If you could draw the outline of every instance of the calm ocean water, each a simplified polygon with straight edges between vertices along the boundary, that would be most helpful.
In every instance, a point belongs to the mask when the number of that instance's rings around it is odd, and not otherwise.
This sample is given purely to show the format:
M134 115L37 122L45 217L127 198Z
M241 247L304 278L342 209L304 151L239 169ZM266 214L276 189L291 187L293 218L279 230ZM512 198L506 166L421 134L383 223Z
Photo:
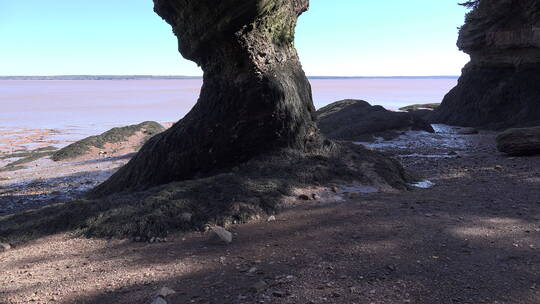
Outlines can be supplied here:
M18 127L23 128L56 128L61 129L72 128L86 131L90 134L104 131L112 127L152 120L163 122L176 121L184 116L196 102L202 82L200 79L158 79L156 80L0 80L0 128ZM442 98L457 82L457 78L436 78L432 79L418 78L353 78L355 79L310 79L313 90L314 102L317 108L338 100L349 98L361 99L392 109L415 103L441 102Z

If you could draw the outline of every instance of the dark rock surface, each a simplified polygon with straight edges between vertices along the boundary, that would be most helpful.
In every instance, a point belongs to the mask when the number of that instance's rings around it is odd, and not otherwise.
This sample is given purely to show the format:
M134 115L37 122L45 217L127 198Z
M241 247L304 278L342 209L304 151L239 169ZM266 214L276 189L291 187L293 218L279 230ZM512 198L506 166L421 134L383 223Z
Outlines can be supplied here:
M502 152L506 153L510 155L520 156L525 155L531 155L540 154L540 127L535 127L533 128L523 128L509 129L498 135L496 139L497 143L497 149Z
M517 126L531 126L540 123L540 0L481 0L466 17L465 25L461 28L458 41L458 47L471 56L471 61L464 68L457 86L446 95L441 105L432 117L435 121L453 125L480 127L496 129Z
M392 138L397 136L406 130L422 130L430 132L435 132L430 124L415 115L405 112L395 112L389 111L380 106L371 106L368 102L360 100L342 100L326 106L317 111L319 128L323 134L329 138L339 140L362 141L370 141L375 139L375 137L382 137L386 139Z
M170 129L151 139L129 163L93 192L97 196L128 190L142 189L175 181L210 175L248 160L257 155L282 148L305 150L322 143L315 122L315 109L313 105L310 85L303 71L293 44L295 27L298 16L308 9L308 0L256 0L252 1L234 0L215 1L211 0L154 0L154 11L172 26L173 31L179 38L179 50L184 57L197 63L204 70L204 81L198 102L190 112Z

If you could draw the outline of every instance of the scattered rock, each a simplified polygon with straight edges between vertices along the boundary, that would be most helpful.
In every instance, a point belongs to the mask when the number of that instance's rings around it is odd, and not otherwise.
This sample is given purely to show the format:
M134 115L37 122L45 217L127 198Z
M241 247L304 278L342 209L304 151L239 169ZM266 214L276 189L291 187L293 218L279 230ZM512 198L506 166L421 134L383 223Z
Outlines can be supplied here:
M272 216L269 216L267 220L268 222L275 221L276 221L276 217L274 215L270 215Z
M463 135L468 135L477 134L480 132L477 129L473 128L462 128L458 130L458 134Z
M508 129L497 136L496 141L498 150L504 153L515 156L522 156L540 154L540 127L534 127L532 128L522 128Z
M233 237L232 233L221 227L217 226L213 227L209 234L211 242L212 241L219 241L224 243L229 244L232 242Z
M8 243L0 243L0 252L2 252L10 250L13 247Z

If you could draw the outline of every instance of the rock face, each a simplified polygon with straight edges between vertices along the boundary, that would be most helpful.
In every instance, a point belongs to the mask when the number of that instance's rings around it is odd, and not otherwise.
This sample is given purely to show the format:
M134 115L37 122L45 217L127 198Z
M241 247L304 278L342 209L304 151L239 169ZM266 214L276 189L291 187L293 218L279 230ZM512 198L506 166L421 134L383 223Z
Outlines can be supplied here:
M464 126L478 126L496 129L514 126L531 126L540 122L540 0L480 0L466 18L465 25L461 28L458 41L458 48L471 56L471 61L464 68L457 86L448 93L433 117L435 121Z
M142 189L170 182L208 175L234 166L262 153L282 148L306 150L322 141L315 123L315 110L313 105L310 85L302 69L293 42L297 17L308 9L308 0L182 0L154 0L154 11L171 25L174 33L179 39L179 50L184 57L197 63L204 70L204 81L198 102L188 114L167 131L152 138L130 162L94 191L97 196L128 190Z
M497 143L497 147L499 151L512 155L519 156L540 154L540 127L533 128L529 128L509 129L498 135L496 139Z
M375 137L382 137L388 139L398 136L402 131L409 130L422 130L430 132L435 132L430 124L410 113L389 111L380 106L371 106L368 102L360 100L343 100L331 104L322 108L317 112L319 120L318 124L322 133L329 138L338 140L361 141L370 141L375 139Z

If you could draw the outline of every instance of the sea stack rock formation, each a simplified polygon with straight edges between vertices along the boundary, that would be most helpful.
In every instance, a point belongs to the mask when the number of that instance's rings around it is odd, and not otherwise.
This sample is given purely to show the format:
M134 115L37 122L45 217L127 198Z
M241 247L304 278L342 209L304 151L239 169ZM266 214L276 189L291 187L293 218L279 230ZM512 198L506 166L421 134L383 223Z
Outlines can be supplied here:
M540 0L481 0L471 2L473 9L466 17L465 25L461 28L457 46L471 56L471 61L464 68L457 86L448 93L434 115L435 121L455 125L492 128L497 129L515 126L526 126L540 123Z
M108 180L94 190L94 195L103 195L128 190L136 190L167 183L207 175L237 165L257 155L281 148L290 148L304 150L320 145L321 139L315 121L315 109L313 105L310 85L303 71L293 44L297 18L308 9L309 0L154 0L154 11L170 24L179 41L179 50L184 57L197 63L204 70L204 81L198 102L190 112L170 129L150 139L135 157Z

